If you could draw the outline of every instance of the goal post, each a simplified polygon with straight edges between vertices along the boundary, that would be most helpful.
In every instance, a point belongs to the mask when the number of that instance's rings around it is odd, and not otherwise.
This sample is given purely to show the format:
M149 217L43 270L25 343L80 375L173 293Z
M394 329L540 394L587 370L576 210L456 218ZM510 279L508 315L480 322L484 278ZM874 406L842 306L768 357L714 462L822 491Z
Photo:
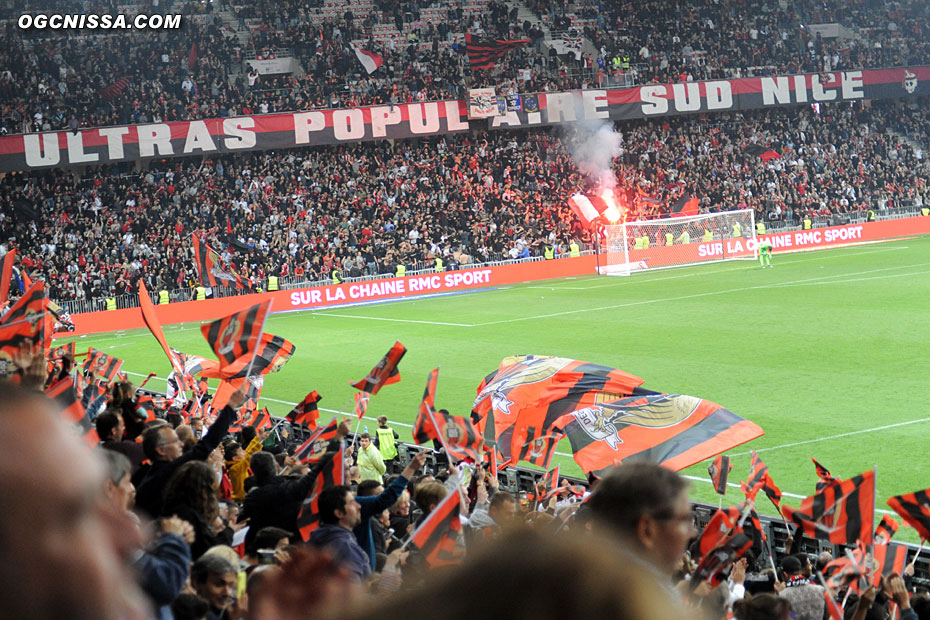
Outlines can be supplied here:
M664 268L741 259L755 259L757 255L757 242L753 209L741 210L653 220L629 222L604 227L600 245L601 255L597 272L604 275L628 275L635 271Z

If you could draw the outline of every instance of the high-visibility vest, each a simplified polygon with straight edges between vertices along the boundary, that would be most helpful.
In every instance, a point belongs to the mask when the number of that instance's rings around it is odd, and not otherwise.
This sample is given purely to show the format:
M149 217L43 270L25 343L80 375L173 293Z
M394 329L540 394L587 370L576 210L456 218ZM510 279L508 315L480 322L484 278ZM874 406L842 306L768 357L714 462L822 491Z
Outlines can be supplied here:
M166 305L170 302L169 292L163 289L159 291L159 305Z
M623 56L621 62L621 67L626 70L630 68L630 60L629 56Z
M106 305L106 310L115 310L116 308L116 302L115 298L109 297L105 299Z
M384 460L389 460L397 457L398 453L396 447L392 429L386 427L384 428L379 427L376 432L379 444L379 450Z
M578 245L573 241L570 245L570 256L573 257L579 257L580 255L580 249Z
M434 272L440 272L444 271L444 264L441 258L436 256L435 261Z
M766 228L764 222L760 221L756 223L756 232L760 235L765 234L766 230Z
M690 235L687 230L684 230L678 239L681 244L689 244L690 242Z
M395 277L404 277L406 272L406 266L403 264L398 264L396 268Z
M866 222L870 222L875 221L876 217L875 211L873 209L869 209L867 212Z
M206 290L203 286L199 286L195 288L196 294L196 300L205 300L206 296Z
M635 237L634 245L634 249L643 249L642 238L640 237Z
M342 283L341 272L341 271L337 269L333 269L332 273L331 273L333 281L334 284L338 284Z
M643 235L642 239L642 243L643 249L648 249L650 246L650 239L648 235Z
M278 280L277 276L272 275L268 277L268 291L275 291L279 290Z
M665 234L666 246L670 246L673 245L674 241L674 237L672 233L668 232L666 233Z
M803 229L806 230L810 230L812 227L812 220L808 217L804 216L806 217L803 220Z
M733 227L732 232L734 238L738 238L742 236L742 230L741 225L737 222L738 223L734 223Z
M927 216L930 215L930 208L929 208L926 206L922 207L921 208L921 213L923 216Z
M712 232L708 230L705 229L702 239L703 242L706 242L713 241L714 236Z
M549 260L554 259L555 252L553 246L547 246L544 250L544 256L546 260Z

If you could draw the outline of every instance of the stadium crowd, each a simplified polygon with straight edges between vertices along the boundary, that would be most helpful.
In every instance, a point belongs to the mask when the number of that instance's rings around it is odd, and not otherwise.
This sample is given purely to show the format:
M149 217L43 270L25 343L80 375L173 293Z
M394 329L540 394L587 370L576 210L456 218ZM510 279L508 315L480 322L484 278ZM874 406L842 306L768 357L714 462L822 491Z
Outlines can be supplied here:
M246 426L230 432L247 392L240 388L210 424L172 409L142 421L129 383L114 383L107 408L94 421L101 445L89 450L43 396L32 389L44 386L45 359L22 357L21 388L0 382L0 488L9 505L0 515L0 536L5 541L0 573L18 588L4 588L0 602L7 617L94 619L251 620L370 617L373 609L386 618L481 617L545 618L722 619L732 612L739 620L822 620L828 600L845 603L847 618L884 617L895 603L903 620L930 618L930 596L911 584L912 567L884 578L879 587L824 598L823 578L834 574L829 552L810 558L789 539L770 561L756 561L763 549L757 532L745 558L726 562L722 575L700 560L702 541L689 500L687 480L671 470L645 462L618 466L588 489L562 481L555 489L540 480L528 495L503 489L497 477L479 466L467 479L445 454L413 447L409 461L398 459L397 435L386 418L379 419L376 445L367 432L348 440L352 425L345 420L311 463L297 452L303 440L280 426L275 433ZM339 457L347 474L345 483L315 491L318 521L307 538L304 502L322 470ZM438 525L448 510L458 515L462 529Z
M184 14L186 27L153 35L144 32L65 37L53 31L21 31L14 24L17 13L8 9L0 40L0 133L20 133L119 124L198 119L305 109L461 98L468 87L494 85L501 95L640 83L684 81L790 72L804 72L924 64L930 59L926 3L911 0L893 3L801 2L783 8L764 2L701 2L669 8L662 2L628 3L556 3L545 0L532 0L525 5L539 20L520 19L518 7L498 2L476 3L468 13L460 5L439 6L441 19L425 17L428 3L411 1L379 2L363 15L359 6L337 17L320 13L320 3L259 1L229 8L236 12L238 23L217 18L214 3L188 2L161 3L160 10ZM511 52L491 70L470 71L463 38L467 31L478 37L527 38L531 42ZM261 75L244 68L243 59L270 57L286 50L295 55L303 71ZM839 40L810 34L802 25L832 19L859 33L859 37ZM560 54L543 44L547 37L582 36L593 45L583 52ZM352 45L380 54L385 63L369 76L355 58ZM375 39L374 27L391 23L397 36ZM74 2L76 7L115 10L106 2ZM245 44L236 37L239 28L250 32ZM31 2L30 10L42 10L45 4Z
M0 234L6 241L0 250L18 249L18 262L34 277L46 278L52 297L61 301L99 298L135 292L137 279L144 273L150 290L186 288L197 280L190 234L199 233L259 288L270 274L297 282L395 273L398 263L410 269L431 268L437 256L447 268L489 261L567 253L572 240L592 248L591 234L571 213L566 200L577 191L591 189L570 155L571 136L552 130L490 132L479 136L448 136L417 141L382 142L219 157L213 160L184 159L155 162L140 173L120 166L89 168L82 177L65 170L8 175L0 181ZM674 118L662 124L639 122L618 124L623 146L613 168L629 221L670 215L669 207L683 192L700 198L703 212L755 208L757 219L799 222L802 218L852 214L907 204L930 205L924 154L903 140L902 133L926 137L926 112L894 104L868 106L823 105L818 113L809 107L710 117ZM758 144L782 155L767 162L745 151Z

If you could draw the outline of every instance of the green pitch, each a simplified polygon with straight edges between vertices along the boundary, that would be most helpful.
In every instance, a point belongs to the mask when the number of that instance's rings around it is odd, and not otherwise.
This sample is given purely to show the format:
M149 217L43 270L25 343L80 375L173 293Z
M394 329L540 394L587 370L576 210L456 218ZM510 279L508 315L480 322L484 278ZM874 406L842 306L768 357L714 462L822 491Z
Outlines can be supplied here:
M899 241L818 252L773 255L773 269L761 269L756 261L740 261L642 273L627 277L584 277L537 282L472 293L338 309L275 314L268 319L265 330L294 341L298 352L281 372L267 376L261 402L280 417L312 389L322 394L322 417L351 410L350 380L360 380L397 339L409 349L400 366L403 380L372 397L365 425L374 430L377 415L387 415L407 441L429 370L440 365L436 405L457 414L468 414L479 383L505 356L524 353L563 356L614 366L644 378L646 388L707 398L760 425L767 435L731 451L731 484L747 477L750 449L757 449L792 506L813 492L816 478L811 456L843 479L876 467L880 510L889 496L930 487L930 468L925 463L930 427L927 357L930 346L930 236ZM92 345L125 360L123 371L159 374L149 385L161 390L170 366L156 342L144 329L76 338L79 352ZM165 327L168 344L187 353L210 354L197 324ZM707 462L682 472L693 477L693 498L713 504L719 500L707 480ZM563 439L556 459L565 474L581 474L570 456L570 445ZM773 506L760 494L760 512L774 515ZM724 501L736 503L742 496L732 485ZM916 540L915 531L903 527L900 539Z

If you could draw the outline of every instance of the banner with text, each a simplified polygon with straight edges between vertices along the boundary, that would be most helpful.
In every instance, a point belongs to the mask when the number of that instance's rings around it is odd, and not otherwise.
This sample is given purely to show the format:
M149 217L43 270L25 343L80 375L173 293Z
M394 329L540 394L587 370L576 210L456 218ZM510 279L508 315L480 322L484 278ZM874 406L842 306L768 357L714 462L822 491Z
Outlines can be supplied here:
M79 166L144 159L212 155L245 151L280 149L371 140L412 138L482 129L508 129L559 124L594 119L622 120L830 102L930 96L930 66L913 67L652 85L621 89L598 89L522 96L521 110L495 106L496 116L469 121L468 102L463 100L336 109L88 129L72 132L53 132L0 137L0 172L70 166ZM474 100L484 112L483 99Z

